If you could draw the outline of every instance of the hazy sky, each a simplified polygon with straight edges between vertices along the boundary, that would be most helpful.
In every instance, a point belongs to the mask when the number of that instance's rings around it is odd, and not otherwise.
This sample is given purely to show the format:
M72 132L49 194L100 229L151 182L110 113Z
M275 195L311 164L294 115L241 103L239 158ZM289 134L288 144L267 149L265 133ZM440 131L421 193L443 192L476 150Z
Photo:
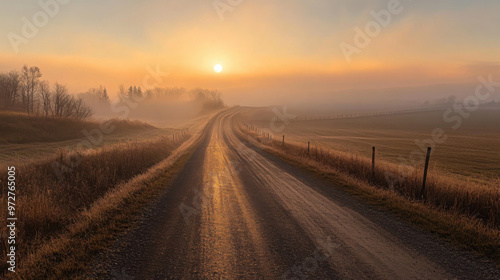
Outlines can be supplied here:
M219 89L231 103L263 104L280 102L284 97L296 100L317 95L327 99L337 91L360 89L410 87L437 84L457 84L474 82L480 74L497 73L500 60L500 0L461 0L421 1L401 0L399 5L393 4L394 0L383 1L363 0L242 0L241 4L231 5L238 0L157 0L143 1L121 0L61 0L57 11L45 21L40 3L54 3L55 0L1 0L0 5L0 29L2 36L0 42L0 71L19 69L25 64L39 66L48 81L65 83L74 93L103 84L112 92L116 92L119 85L142 85L144 77L148 75L147 66L169 73L160 86L205 87ZM356 27L364 30L367 24L373 23L373 14L388 9L388 5L396 5L390 20L372 26L379 26L381 30L371 29L372 36L370 43L362 46L355 43ZM33 24L33 15L37 15L41 26L36 33L28 27L28 38L23 35L24 17ZM357 48L349 63L340 47L343 42ZM17 54L12 44L13 33L22 38ZM222 64L225 70L219 74L214 73L213 66L218 63Z

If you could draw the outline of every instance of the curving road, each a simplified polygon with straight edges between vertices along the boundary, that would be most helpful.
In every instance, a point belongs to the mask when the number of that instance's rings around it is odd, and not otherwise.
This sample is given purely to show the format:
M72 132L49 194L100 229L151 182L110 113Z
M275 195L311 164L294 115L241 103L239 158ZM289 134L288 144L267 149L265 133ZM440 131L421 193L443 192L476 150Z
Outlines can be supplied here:
M235 118L242 109L236 108L220 114L215 118L203 140L181 172L142 219L138 228L122 238L115 253L109 256L110 267L109 277L120 279L500 279L500 274L494 264L453 248L399 220L391 214L381 212L363 204L342 191L314 176L289 165L254 147L241 141L234 133Z

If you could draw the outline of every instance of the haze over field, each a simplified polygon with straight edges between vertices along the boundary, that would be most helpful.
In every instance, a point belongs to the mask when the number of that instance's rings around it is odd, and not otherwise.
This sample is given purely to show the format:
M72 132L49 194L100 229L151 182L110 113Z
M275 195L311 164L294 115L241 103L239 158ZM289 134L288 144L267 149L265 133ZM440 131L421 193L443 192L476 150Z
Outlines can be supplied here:
M112 0L0 0L0 221L0 279L465 279L500 280L500 79L499 0L449 0L429 1L403 0Z
M42 16L37 21L46 24L33 30L25 26L27 21L33 23L33 16L42 9L36 0L1 1L0 28L5 39L0 41L0 72L19 68L23 64L36 65L43 69L46 80L64 82L72 92L78 93L103 84L108 88L112 97L117 94L119 85L142 84L149 70L159 68L161 73L168 73L158 86L202 87L220 90L227 104L261 105L284 104L362 103L367 104L393 102L397 104L420 103L434 98L455 95L462 97L473 93L479 76L491 74L499 77L500 47L497 30L500 2L493 0L478 1L456 0L430 1L371 1L367 0L263 1L203 1L157 0L142 2L129 0L93 1L60 1L56 11L45 23ZM214 64L222 64L225 70L219 74L213 73ZM378 18L380 28L366 26ZM389 16L382 11L387 11L393 5ZM356 28L361 29L365 35L360 35ZM377 35L368 38L366 34Z

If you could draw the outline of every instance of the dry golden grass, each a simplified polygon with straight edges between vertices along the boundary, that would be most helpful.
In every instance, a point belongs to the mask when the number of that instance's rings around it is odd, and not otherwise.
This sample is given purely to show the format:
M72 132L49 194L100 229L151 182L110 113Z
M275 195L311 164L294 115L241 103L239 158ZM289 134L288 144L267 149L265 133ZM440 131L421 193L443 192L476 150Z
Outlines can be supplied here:
M379 164L372 173L371 161L365 158L361 158L348 153L325 151L320 148L311 148L309 153L306 145L286 143L284 147L281 141L269 140L267 136L248 129L244 126L239 126L239 134L260 146L267 151L289 162L300 166L319 174L326 179L352 193L363 198L367 201L396 212L404 218L465 248L485 255L493 259L500 265L500 190L496 187L481 185L475 183L459 181L455 179L433 173L429 174L426 190L426 199L422 199L421 192L423 173L415 171L403 175L395 164L387 163ZM386 177L388 173L400 176L401 180L393 184Z
M208 115L193 119L168 122L169 126L160 128L138 121L115 119L100 122L94 121L81 121L70 119L47 118L34 116L30 117L22 113L0 111L0 171L8 165L28 164L30 162L40 161L52 156L60 150L69 147L75 147L86 141L94 141L91 149L96 149L130 141L145 141L162 136L166 136L186 130L197 131ZM104 125L113 129L105 133L99 126ZM100 130L102 134L95 132ZM88 137L86 130L90 135Z
M403 163L423 165L426 147L433 146L430 167L439 170L439 173L462 181L469 181L484 184L491 184L496 181L496 186L500 186L500 153L498 149L500 145L500 107L496 108L482 108L476 111L468 118L463 120L462 124L457 130L452 129L450 124L443 120L443 111L424 112L399 115L345 119L304 121L292 120L283 130L280 134L286 135L287 142L306 143L310 141L312 145L321 147L325 150L343 151L365 157L371 157L373 145L377 148L377 161L398 164ZM275 117L270 109L251 109L248 116L243 115L245 121L257 127L269 128L269 120ZM447 136L445 141L441 143L430 141L432 132L437 128L443 129Z
M153 140L141 142L130 142L116 145L106 148L84 152L75 152L71 154L60 152L57 156L23 166L16 166L17 204L16 211L18 235L16 242L18 246L16 254L24 256L33 251L52 237L64 231L83 212L117 185L143 173L151 167L168 157L188 136L184 135L173 141L171 137L163 137ZM81 159L80 163L58 176L53 164L55 163L67 166L66 159L69 155L72 160ZM7 205L6 192L1 192L0 197L0 205ZM2 271L6 271L6 255L0 257ZM0 209L0 217L5 220L7 207ZM0 175L0 182L6 182L6 171ZM6 243L1 243L2 252L6 252Z
M283 146L282 141L268 140L267 136L259 134L242 127L246 134L250 134L260 142L291 155L301 158L307 158L341 172L348 174L353 177L381 189L392 190L399 195L410 200L421 200L425 195L425 203L434 207L455 213L459 213L478 220L493 228L500 228L500 188L476 183L460 181L431 172L428 177L425 194L421 194L423 175L423 171L410 168L406 168L390 163L377 163L375 168L372 172L372 164L370 159L341 152L326 150L313 146L308 154L307 145L287 143Z
M122 232L133 226L139 212L166 187L187 160L191 151L196 147L207 131L208 124L213 121L213 116L218 113L212 113L203 120L196 121L196 125L189 129L193 135L177 135L175 142L169 137L161 137L154 140L121 144L87 152L82 155L82 162L72 172L65 175L63 181L56 181L57 175L47 173L52 160L60 161L66 154L61 154L56 157L17 168L21 176L17 180L18 184L31 182L22 187L22 205L18 214L21 228L31 227L33 231L30 236L23 234L18 253L20 261L17 268L18 272L6 274L8 279L88 279L84 275L95 271L94 257L112 244ZM0 203L5 203L5 197L0 196ZM71 196L82 200L77 201L69 199ZM53 227L49 227L46 223L52 223ZM3 218L6 213L0 212ZM5 244L1 244L3 252Z
M0 136L0 144L23 144L39 142L47 143L72 139L78 139L83 137L82 130L92 131L99 128L100 122L93 120L80 120L68 118L45 117L37 116L29 116L25 113L4 111L0 111L0 130L2 133ZM118 119L106 120L107 126L114 127L112 134L121 134L135 132L156 130L158 129L144 122Z

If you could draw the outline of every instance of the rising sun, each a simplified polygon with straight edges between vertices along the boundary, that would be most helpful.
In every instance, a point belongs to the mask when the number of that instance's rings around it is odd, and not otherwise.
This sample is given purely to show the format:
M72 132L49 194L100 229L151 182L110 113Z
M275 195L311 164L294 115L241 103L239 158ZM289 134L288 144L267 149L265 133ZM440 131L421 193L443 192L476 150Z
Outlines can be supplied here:
M214 67L214 71L217 73L218 73L222 72L223 68L222 65L218 64L217 63Z

